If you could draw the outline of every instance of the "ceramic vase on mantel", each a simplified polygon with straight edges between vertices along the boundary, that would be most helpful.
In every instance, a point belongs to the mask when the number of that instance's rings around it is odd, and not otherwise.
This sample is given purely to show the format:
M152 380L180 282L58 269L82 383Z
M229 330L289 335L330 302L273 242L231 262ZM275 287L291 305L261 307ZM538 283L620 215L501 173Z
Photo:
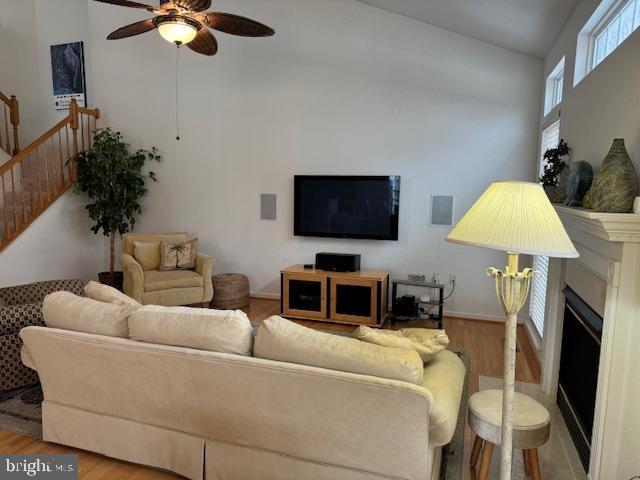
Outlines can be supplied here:
M632 211L634 199L638 195L637 174L625 146L624 139L615 139L611 148L595 177L590 191L593 210L597 212L620 213L628 213Z

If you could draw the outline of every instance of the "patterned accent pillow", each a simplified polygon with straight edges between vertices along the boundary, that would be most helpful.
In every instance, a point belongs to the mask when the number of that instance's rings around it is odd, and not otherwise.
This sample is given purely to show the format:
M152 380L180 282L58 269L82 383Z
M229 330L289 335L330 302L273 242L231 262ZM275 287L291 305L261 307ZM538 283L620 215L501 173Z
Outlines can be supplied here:
M172 242L164 241L160 243L160 255L161 259L159 271L185 270L195 269L196 264L198 238L185 242Z

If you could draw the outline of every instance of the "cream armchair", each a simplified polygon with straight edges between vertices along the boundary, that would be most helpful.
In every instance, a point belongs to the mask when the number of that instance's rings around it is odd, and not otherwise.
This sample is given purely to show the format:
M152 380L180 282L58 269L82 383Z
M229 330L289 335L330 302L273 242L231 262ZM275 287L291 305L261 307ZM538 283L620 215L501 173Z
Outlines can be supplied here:
M195 270L162 271L151 269L145 270L141 264L134 258L134 242L151 243L158 243L164 241L179 242L188 240L187 233L177 233L173 234L127 234L123 236L123 252L120 259L124 272L124 293L142 304L149 304L171 306L201 304L204 308L213 298L212 272L216 261L211 257L199 253L197 257Z

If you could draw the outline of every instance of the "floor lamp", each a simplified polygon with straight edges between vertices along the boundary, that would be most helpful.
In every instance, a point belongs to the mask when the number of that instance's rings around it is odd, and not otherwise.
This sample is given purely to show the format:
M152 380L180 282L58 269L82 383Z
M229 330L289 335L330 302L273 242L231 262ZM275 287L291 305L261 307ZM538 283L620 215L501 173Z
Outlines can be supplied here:
M489 268L488 275L495 278L497 295L506 315L504 357L501 446L502 450L500 480L511 480L512 474L513 397L514 393L517 325L517 315L526 301L534 271L529 268L519 271L519 254L554 257L575 258L578 254L542 187L538 184L522 182L496 182L489 187L447 236L446 241L507 252L508 264L504 270Z

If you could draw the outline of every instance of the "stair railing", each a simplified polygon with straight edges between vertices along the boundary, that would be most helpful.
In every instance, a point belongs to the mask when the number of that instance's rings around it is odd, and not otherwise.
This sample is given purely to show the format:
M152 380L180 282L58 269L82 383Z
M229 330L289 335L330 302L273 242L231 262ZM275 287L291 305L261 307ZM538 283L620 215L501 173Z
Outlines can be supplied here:
M19 112L19 103L15 96L8 97L0 91L0 105L2 108L0 122L0 148L10 155L16 155L19 151L19 138L18 129L20 121Z
M5 248L54 202L76 182L75 162L70 162L77 154L90 148L100 115L100 110L80 108L73 99L70 104L69 115L0 167L0 252Z

